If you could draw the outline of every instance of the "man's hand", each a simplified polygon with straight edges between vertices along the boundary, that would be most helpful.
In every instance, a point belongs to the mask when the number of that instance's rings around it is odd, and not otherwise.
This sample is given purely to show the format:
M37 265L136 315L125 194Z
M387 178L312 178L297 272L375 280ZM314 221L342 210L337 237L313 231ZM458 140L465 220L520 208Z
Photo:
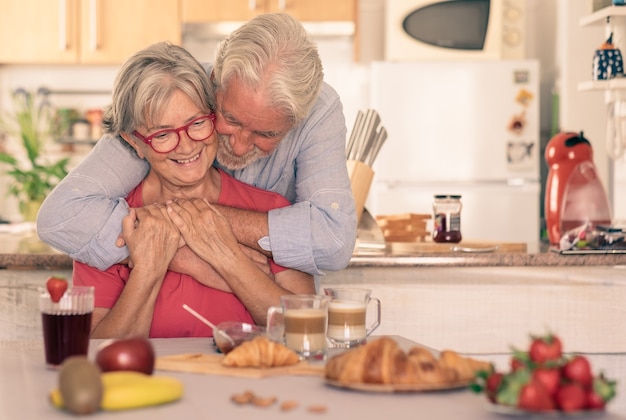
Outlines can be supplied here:
M178 228L187 245L201 258L208 262L219 272L216 264L224 264L232 259L233 255L242 252L236 238L227 219L221 215L217 209L203 199L192 199L168 202L167 211L173 222Z
M242 251L256 264L258 268L271 278L274 279L274 276L271 270L269 262L268 257L262 253L258 251L241 244L239 244Z
M179 249L169 266L169 270L189 275L203 285L217 289L225 292L232 293L232 291L226 282L213 268L210 264L195 254L190 248L186 246Z

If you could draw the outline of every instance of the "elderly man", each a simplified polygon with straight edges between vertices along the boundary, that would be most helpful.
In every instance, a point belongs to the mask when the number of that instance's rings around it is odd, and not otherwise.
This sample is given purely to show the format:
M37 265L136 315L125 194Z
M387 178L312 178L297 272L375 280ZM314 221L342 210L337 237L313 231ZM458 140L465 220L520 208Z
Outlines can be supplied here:
M324 82L322 65L316 48L299 22L285 14L263 14L244 24L219 45L214 65L206 69L216 90L216 126L219 142L216 164L238 180L285 196L292 204L286 207L263 212L224 207L218 209L228 219L239 242L274 259L278 264L312 274L322 274L324 270L340 270L348 264L356 240L356 212L345 160L346 127L341 101L335 90ZM128 251L119 238L123 217L128 214L128 205L124 198L146 175L149 165L125 150L117 139L105 135L85 159L72 171L46 199L38 215L37 230L41 239L82 262L104 269L128 257Z

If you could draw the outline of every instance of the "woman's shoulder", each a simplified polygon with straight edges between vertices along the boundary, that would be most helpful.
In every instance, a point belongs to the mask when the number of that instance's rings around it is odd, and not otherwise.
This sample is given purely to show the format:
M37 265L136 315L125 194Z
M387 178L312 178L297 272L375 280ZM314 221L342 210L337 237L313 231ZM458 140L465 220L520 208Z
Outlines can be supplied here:
M222 182L218 204L235 207L261 211L267 211L276 208L288 206L290 202L280 194L252 186L236 179L219 168Z

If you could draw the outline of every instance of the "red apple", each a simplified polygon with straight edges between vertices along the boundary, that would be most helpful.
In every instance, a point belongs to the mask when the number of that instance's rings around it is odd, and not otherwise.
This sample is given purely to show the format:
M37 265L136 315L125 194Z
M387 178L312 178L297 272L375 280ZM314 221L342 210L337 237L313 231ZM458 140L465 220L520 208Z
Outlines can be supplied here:
M136 371L151 375L153 372L155 364L155 354L154 349L151 343L148 339L141 337L136 338L107 340L100 346L96 355L95 362L103 372L112 371Z

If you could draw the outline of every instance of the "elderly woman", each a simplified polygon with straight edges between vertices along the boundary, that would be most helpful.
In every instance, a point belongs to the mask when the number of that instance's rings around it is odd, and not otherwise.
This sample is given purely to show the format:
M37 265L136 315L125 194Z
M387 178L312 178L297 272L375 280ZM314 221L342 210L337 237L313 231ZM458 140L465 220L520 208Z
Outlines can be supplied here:
M159 43L138 52L125 63L116 79L110 108L106 112L104 123L107 131L117 136L150 164L150 170L144 180L125 198L133 209L123 222L123 234L129 250L132 267L118 264L104 271L74 261L74 285L95 285L96 299L92 322L92 337L124 337L140 335L153 337L212 336L212 331L185 311L181 306L186 303L215 324L229 319L264 324L267 307L279 304L279 296L291 293L315 293L315 285L310 275L271 264L272 275L265 274L241 249L228 222L212 205L212 203L261 211L288 205L288 201L279 195L255 188L237 181L213 166L218 144L214 128L213 93L203 68L185 49L166 43ZM221 277L223 284L203 284L200 273L197 277L168 270L168 265L181 245L190 249L196 269L198 260L211 266Z

